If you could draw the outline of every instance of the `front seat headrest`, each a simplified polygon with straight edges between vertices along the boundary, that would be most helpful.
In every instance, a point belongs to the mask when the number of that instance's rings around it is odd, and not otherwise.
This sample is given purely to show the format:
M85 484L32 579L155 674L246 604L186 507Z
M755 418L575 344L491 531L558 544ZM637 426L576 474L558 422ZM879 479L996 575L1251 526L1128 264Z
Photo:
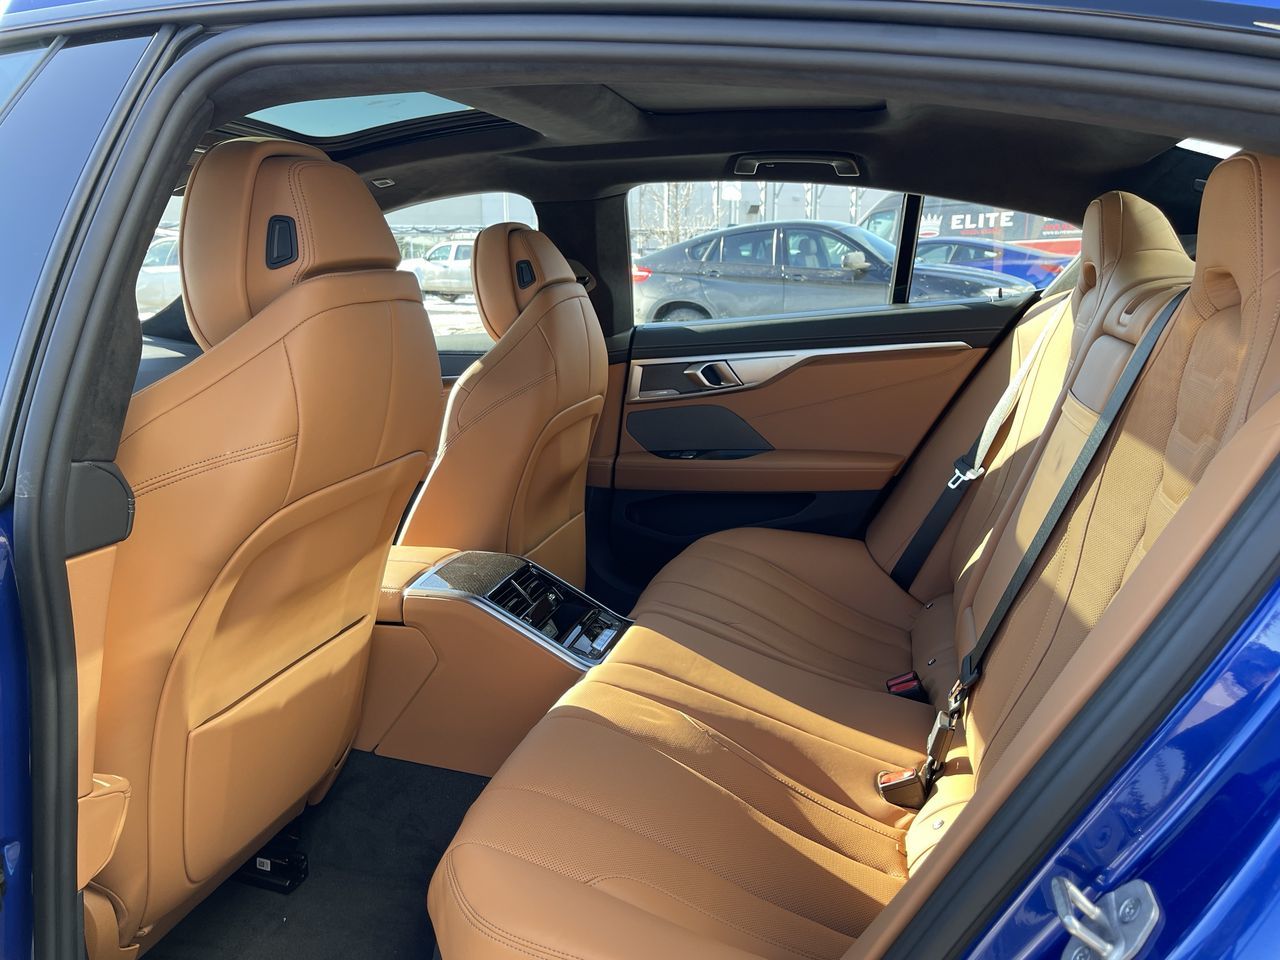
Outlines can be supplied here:
M1196 264L1190 296L1204 315L1249 301L1252 296L1260 293L1264 281L1275 273L1280 262L1272 251L1276 242L1267 243L1266 227L1280 221L1280 158L1251 153L1236 153L1218 164L1208 178L1201 202Z
M401 260L397 244L368 188L352 170L332 161L318 148L288 141L245 138L214 145L197 163L188 180L179 233L180 265L184 304L190 328L198 344L206 350L223 341L290 288L320 275L368 269L395 269Z
M492 225L482 230L475 239L472 265L474 289L479 313L486 329L495 341L501 338L539 292L553 284L578 283L573 269L553 243L542 233L524 224L509 222Z
M1136 195L1120 191L1111 191L1092 201L1086 211L1083 223L1080 271L1073 299L1076 314L1080 316L1082 300L1089 295L1094 299L1093 308L1111 292L1125 289L1136 277L1177 275L1190 265L1184 249L1173 227L1158 207ZM1123 258L1126 263L1125 276L1115 276L1117 267Z

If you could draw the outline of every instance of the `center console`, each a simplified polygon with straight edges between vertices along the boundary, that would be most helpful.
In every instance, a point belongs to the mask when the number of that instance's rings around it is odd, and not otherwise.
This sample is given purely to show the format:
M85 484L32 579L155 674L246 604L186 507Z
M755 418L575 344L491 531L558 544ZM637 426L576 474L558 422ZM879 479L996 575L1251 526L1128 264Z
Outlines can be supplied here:
M523 557L476 551L459 552L423 574L406 589L406 596L449 596L473 603L533 641L584 670L600 662L631 622L600 604L581 591Z
M395 546L388 561L371 642L362 719L353 745L380 755L491 776L539 719L592 667L604 660L632 623L537 564L516 555L439 548Z

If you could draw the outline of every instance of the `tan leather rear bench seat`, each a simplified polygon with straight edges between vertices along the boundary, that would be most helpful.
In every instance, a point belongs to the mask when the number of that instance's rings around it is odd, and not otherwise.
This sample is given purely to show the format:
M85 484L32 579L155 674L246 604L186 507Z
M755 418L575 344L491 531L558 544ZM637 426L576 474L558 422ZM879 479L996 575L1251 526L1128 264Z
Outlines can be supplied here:
M1280 260L1272 253L1280 223L1280 161L1243 154L1220 165L1205 190L1194 280L1008 615L961 717L960 735L923 811L910 811L884 802L873 788L878 770L919 764L934 710L883 692L884 674L919 659L925 639L937 649L936 678L951 677L991 614L1137 341L1175 293L1171 232L1134 198L1105 198L1089 212L1084 289L1072 297L1077 359L1059 361L1070 389L1049 401L1043 436L1016 424L942 545L950 571L931 588L946 601L927 606L892 583L881 564L906 537L877 522L866 545L760 531L734 531L699 544L665 570L638 605L639 625L535 727L472 808L431 883L429 905L444 960L486 957L841 957L883 944L907 909L929 893L950 860L1152 617L1280 448L1280 357L1271 352L1280 293ZM1115 228L1164 239L1114 250Z

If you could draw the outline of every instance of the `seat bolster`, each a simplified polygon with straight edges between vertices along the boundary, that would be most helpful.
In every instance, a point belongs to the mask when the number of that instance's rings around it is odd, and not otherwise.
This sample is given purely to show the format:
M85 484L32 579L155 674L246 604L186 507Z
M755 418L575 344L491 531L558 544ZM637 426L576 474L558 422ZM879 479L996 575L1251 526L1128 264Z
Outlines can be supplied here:
M813 960L839 957L906 880L905 826L883 822L798 781L772 762L781 754L760 755L769 738L786 738L785 727L754 729L744 714L723 713L712 726L692 707L684 709L596 679L594 673L571 690L526 738L474 804L433 878L428 901L443 957L563 957L748 956ZM831 758L842 751L827 745Z
M530 956L552 960L607 958L646 960L656 957L698 957L719 960L745 960L761 956L757 951L734 946L729 942L735 931L643 882L624 877L602 877L592 884L584 884L480 842L456 844L447 852L429 887L428 905L442 957L459 957L471 960L527 960ZM663 912L680 917L675 923L663 916Z

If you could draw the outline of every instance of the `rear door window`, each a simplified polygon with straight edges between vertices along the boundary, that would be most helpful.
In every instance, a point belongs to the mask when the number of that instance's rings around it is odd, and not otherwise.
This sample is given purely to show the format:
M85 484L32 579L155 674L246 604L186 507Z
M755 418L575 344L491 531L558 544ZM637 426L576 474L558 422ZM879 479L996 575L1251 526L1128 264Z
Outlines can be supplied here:
M841 314L889 303L896 239L884 240L856 222L875 208L901 206L902 195L875 189L818 184L749 181L655 183L634 188L628 195L628 213L633 262L633 301L636 323L716 321L820 314Z
M977 284L981 293L989 295L1047 288L1080 253L1081 230L1076 224L1014 210L952 199L927 196L923 197L916 264L946 264L956 277L989 281ZM932 277L922 283L912 283L911 300L936 299Z

